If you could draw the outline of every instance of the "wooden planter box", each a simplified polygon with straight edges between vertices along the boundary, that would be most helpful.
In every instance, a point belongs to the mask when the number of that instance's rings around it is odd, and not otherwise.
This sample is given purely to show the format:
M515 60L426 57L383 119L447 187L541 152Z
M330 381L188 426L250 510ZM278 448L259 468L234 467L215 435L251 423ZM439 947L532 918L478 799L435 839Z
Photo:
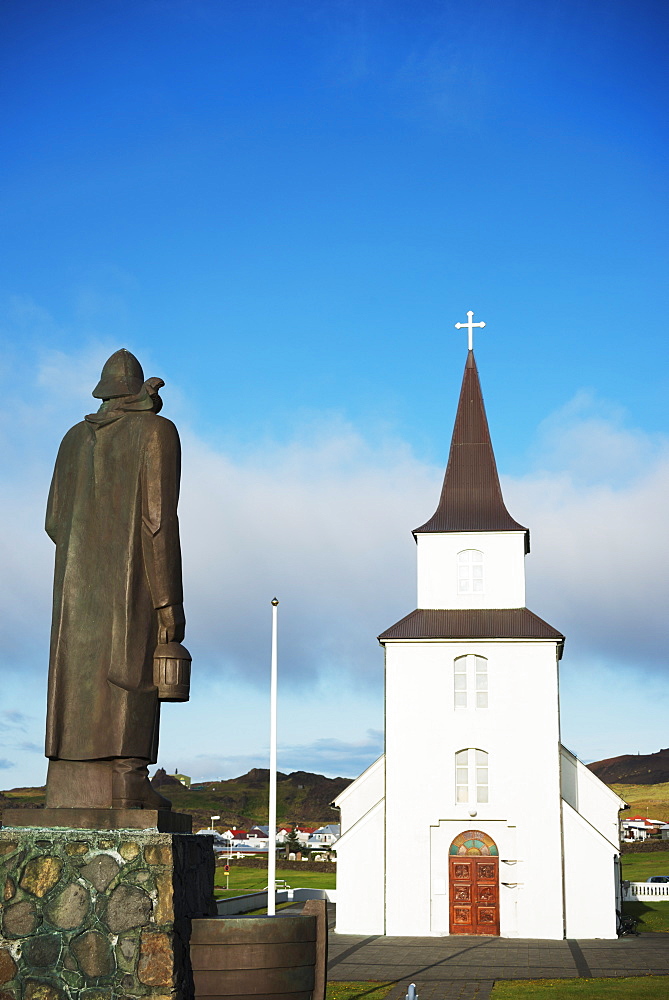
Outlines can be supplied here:
M324 900L307 901L302 915L205 918L193 920L190 947L196 1000L244 1000L276 997L282 1000L325 1000L327 953L327 932L326 905Z

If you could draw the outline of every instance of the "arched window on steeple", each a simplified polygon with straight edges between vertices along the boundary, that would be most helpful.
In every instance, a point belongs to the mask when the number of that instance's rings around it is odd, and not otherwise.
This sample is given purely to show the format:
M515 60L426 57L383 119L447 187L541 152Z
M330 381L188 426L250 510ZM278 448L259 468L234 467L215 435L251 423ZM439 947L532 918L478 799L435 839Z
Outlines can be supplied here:
M469 654L458 657L454 660L454 709L460 709L475 708L479 709L488 708L488 662L486 658L478 655Z
M476 549L465 549L457 553L458 593L462 594L483 593L484 588L483 565L483 552Z
M488 803L488 752L475 748L467 748L455 753L456 789L456 803Z

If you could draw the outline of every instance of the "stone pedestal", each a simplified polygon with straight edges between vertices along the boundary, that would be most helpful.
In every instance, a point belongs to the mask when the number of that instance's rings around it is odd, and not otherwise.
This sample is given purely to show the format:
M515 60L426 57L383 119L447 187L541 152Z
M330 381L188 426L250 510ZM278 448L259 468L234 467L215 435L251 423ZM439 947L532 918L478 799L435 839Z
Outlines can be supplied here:
M157 1000L192 1000L193 988L188 952L192 918L215 915L213 895L214 856L210 838L145 830L100 830L25 828L0 829L0 1000L112 1000L136 997Z
M192 821L191 816L166 810L142 809L82 808L47 808L41 809L4 809L3 814L4 827L29 827L79 829L105 831L124 829L150 829L168 833L192 833Z

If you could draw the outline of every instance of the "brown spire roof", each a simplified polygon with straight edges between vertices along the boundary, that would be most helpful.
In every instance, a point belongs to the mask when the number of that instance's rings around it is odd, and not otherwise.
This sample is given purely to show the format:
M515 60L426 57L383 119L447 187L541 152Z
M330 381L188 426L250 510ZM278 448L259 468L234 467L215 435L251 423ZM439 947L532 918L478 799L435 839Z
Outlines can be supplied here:
M433 516L413 533L476 531L526 531L526 551L529 551L529 531L512 518L504 504L483 401L479 379L473 352L469 351L465 368L452 439L448 463L438 507Z

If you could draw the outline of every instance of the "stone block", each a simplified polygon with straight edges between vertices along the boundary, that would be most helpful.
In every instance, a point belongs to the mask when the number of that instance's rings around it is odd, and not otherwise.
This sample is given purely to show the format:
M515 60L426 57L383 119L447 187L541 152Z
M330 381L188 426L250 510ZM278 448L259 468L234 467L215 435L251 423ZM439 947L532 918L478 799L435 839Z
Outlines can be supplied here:
M17 967L8 949L4 948L0 948L0 985L3 985L13 979L17 971Z
M80 869L79 874L96 888L99 893L105 890L120 871L120 865L113 857L108 854L99 854Z
M170 922L174 919L173 896L173 886L171 873L165 872L157 876L155 881L156 885L157 897L154 910L155 922L160 925Z
M70 947L84 975L89 978L96 978L102 976L107 976L114 972L115 965L111 948L111 943L108 936L94 930L88 930L72 940Z
M135 969L137 962L138 937L128 935L126 936L119 936L116 948L116 957L118 967L123 971L129 971Z
M20 883L21 888L39 898L44 897L59 881L63 864L58 858L47 855L31 859L26 865Z
M174 947L171 935L160 931L142 930L140 945L140 955L137 975L140 981L149 986L166 986L172 984Z
M50 983L32 980L26 982L24 993L24 1000L65 1000L65 995L62 990Z
M65 851L68 856L82 856L89 852L89 846L88 842L82 841L76 841L65 845Z
M34 902L30 900L22 900L5 907L2 919L2 931L8 938L19 938L28 936L34 933L40 921Z
M9 828L22 828L47 826L52 829L97 831L140 830L149 832L155 830L168 833L190 833L192 829L191 816L167 810L141 809L82 808L58 808L30 809L3 809L3 823Z
M3 902L6 902L12 899L16 892L16 886L15 882L11 876L6 876L2 894Z
M106 922L112 933L118 933L136 927L144 926L149 922L152 911L152 901L149 895L140 887L125 885L119 885L114 889L109 897L106 913Z
M78 968L76 961L73 955L68 950L63 957L63 968L70 972L75 972Z
M119 847L119 852L122 858L127 861L132 861L140 854L140 848L138 844L134 842L123 842Z
M89 912L91 904L91 898L88 890L82 885L77 882L72 882L59 893L47 908L46 913L50 923L59 928L69 930L75 929L82 924Z
M61 936L54 934L40 934L31 938L24 943L22 951L23 958L31 966L39 968L50 968L55 965L59 957L62 945Z
M12 872L20 868L25 858L25 851L21 850L9 857L3 864L3 868L8 872Z
M170 848L166 845L150 845L144 848L144 856L148 865L167 865L171 863L171 853Z
M151 871L144 869L140 869L138 870L129 872L127 876L127 880L137 884L139 884L150 891L154 886L154 882Z

